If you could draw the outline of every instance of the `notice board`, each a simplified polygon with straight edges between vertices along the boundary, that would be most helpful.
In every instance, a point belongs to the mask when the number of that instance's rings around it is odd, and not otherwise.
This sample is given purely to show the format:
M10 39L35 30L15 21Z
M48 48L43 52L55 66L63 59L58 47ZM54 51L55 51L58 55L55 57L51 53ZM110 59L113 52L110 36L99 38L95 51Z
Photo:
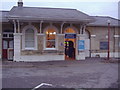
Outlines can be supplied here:
M85 49L85 41L83 40L78 40L78 50L80 51Z

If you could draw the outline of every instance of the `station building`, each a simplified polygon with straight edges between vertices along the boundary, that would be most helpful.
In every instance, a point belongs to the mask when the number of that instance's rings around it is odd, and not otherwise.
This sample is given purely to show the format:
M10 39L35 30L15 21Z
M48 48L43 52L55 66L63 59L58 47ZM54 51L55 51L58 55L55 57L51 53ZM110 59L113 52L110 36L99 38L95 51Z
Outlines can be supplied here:
M110 49L109 47L110 53L110 57L119 58L120 46L120 40L119 42L120 36L120 29L119 20L111 17L101 16L90 16L82 12L75 9L55 8L30 7L24 7L22 1L18 1L18 6L13 6L13 8L9 11L0 11L2 15L1 16L0 21L1 25L0 34L0 56L1 60L5 60L22 61L44 61L71 60L85 60L86 57L102 57L106 58L107 57L108 49L108 27L110 30L110 36L109 41ZM107 23L108 19L111 22Z

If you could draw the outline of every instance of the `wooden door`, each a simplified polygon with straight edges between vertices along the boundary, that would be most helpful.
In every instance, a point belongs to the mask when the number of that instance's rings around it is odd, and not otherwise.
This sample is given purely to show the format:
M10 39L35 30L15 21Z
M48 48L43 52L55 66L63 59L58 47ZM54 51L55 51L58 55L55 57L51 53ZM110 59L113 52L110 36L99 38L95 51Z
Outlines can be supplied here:
M8 49L8 41L7 40L3 40L3 46L2 53L2 57L3 59L7 59L8 57L7 51Z
M4 39L3 42L2 57L4 59L12 60L13 59L13 55L14 53L12 52L14 51L13 47L14 49L13 45L14 47L13 43L14 45L13 39Z

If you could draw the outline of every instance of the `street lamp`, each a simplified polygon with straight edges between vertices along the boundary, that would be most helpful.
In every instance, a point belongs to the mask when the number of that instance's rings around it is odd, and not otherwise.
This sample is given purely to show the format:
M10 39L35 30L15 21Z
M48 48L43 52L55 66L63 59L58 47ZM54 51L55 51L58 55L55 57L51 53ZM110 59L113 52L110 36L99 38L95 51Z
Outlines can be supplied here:
M109 60L110 54L110 22L112 21L108 20L107 19L108 27L108 51L107 60Z

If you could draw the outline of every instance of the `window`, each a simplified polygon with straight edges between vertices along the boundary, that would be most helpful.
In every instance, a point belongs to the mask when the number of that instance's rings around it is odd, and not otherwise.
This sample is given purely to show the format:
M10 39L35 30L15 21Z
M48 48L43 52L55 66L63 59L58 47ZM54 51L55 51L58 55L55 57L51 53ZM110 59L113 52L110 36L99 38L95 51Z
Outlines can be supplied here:
M10 36L12 39L13 35L14 34L9 34L9 38Z
M55 30L51 29L50 29L46 31L46 48L52 48L50 49L55 48L56 48L56 42L55 37L56 39L56 34Z
M3 37L6 38L8 37L8 34L3 34Z
M13 36L14 38L13 33L6 32L4 33L3 34L3 38L13 38Z
M22 31L23 35L22 33L22 50L37 50L38 49L37 38L37 31L36 27L35 27L32 25L28 25L24 27Z
M34 30L32 29L27 29L25 32L25 48L34 48L35 47L34 44L35 43L34 40L35 42L34 37Z
M108 48L108 42L103 41L105 42L100 42L100 50L107 50Z

